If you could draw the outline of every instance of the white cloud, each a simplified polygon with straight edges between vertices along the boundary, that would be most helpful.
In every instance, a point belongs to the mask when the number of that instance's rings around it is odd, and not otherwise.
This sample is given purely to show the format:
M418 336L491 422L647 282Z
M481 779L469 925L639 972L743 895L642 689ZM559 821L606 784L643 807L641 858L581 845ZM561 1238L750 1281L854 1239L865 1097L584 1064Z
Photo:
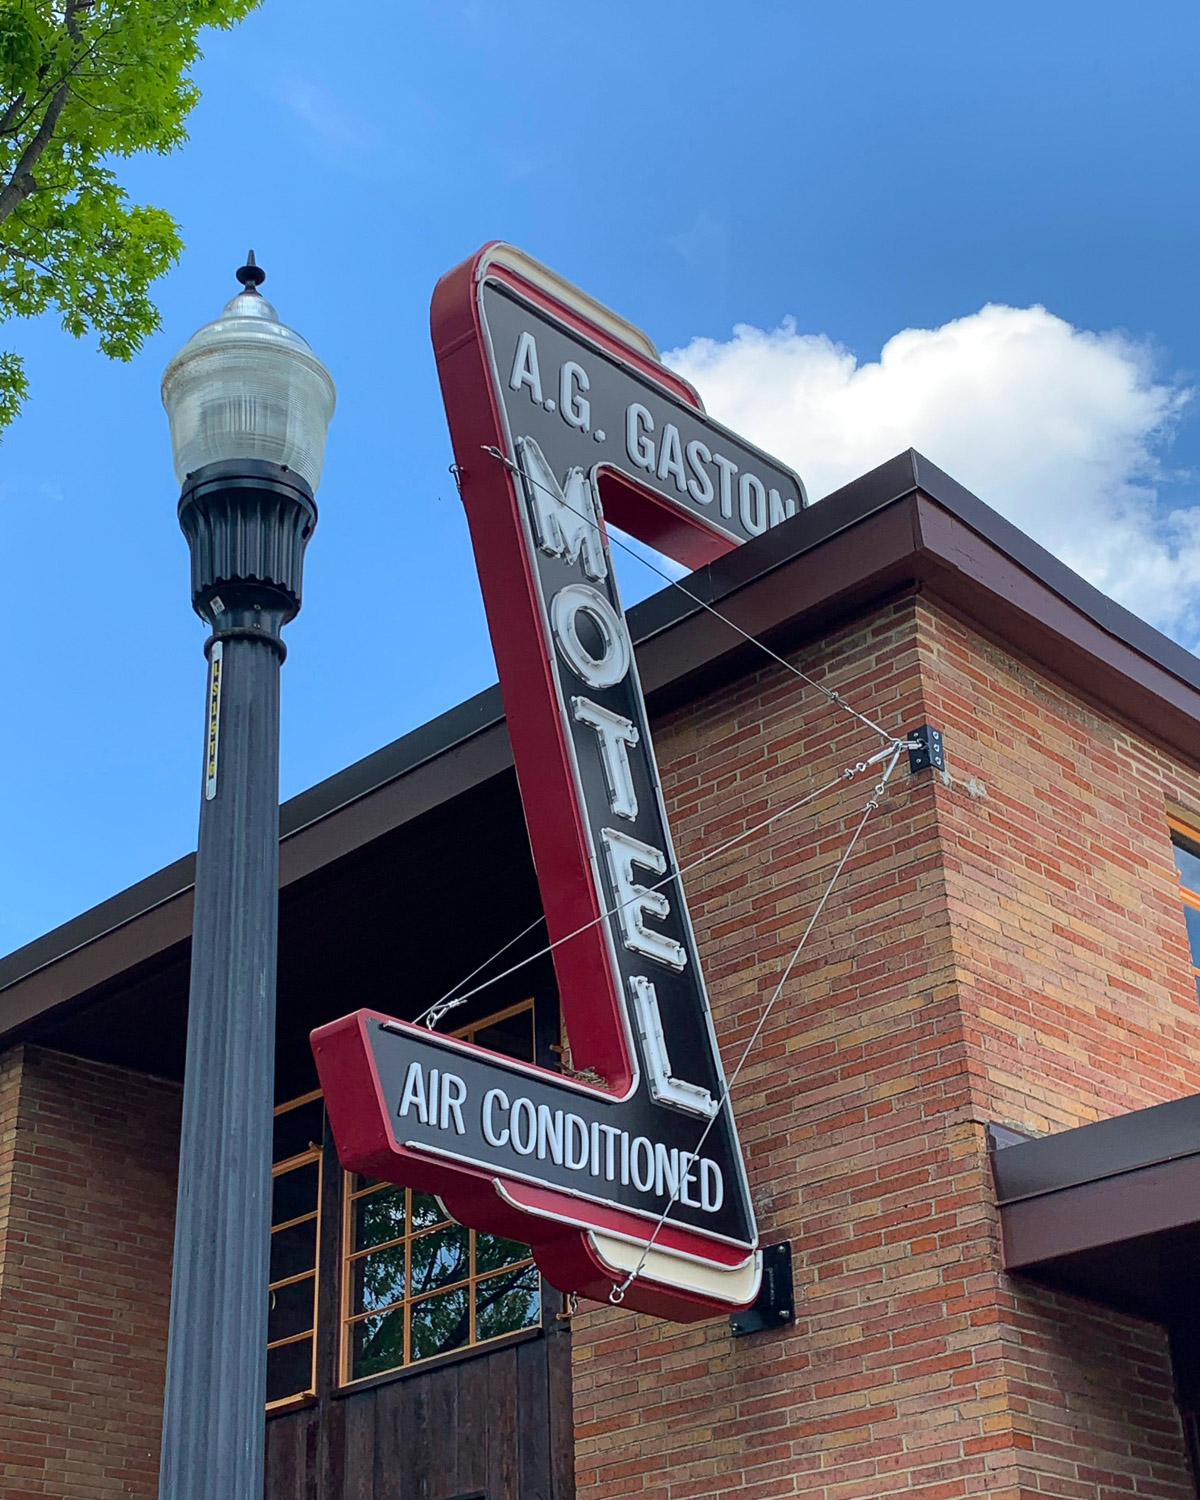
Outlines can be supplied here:
M694 383L714 416L794 466L813 497L820 497L908 447L916 448L1109 595L1191 646L1200 638L1200 510L1170 510L1160 501L1161 456L1190 391L1156 379L1148 351L1116 333L1094 334L1077 329L1044 309L992 305L934 330L906 329L887 342L877 363L859 365L853 353L824 336L799 333L791 319L770 333L742 324L728 343L700 338L664 358Z

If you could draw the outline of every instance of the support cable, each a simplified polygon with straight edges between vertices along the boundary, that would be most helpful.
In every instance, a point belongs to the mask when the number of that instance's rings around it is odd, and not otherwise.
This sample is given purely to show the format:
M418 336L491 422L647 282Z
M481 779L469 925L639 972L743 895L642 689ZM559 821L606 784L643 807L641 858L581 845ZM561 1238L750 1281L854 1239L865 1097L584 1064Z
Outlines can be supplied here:
M592 517L570 505L562 496L528 475L495 445L482 445L483 451L496 459L526 483L534 486L553 498L555 502L593 526L609 541L616 544L682 594L799 679L825 696L827 700L865 726L891 746L897 739L881 726L848 704L842 695L813 678L775 652L757 637L745 630L621 539Z
M807 925L755 1027L721 1093L716 1110L704 1127L693 1154L697 1157L730 1096L731 1091L775 1006L871 815L877 808L904 746L896 743L882 777L876 785L859 821L828 882ZM629 1288L645 1268L651 1252L679 1197L683 1173L642 1251L638 1262L622 1282L611 1290L608 1301L617 1307L623 1302Z
M467 975L417 1017L414 1024L434 1029L449 1011L459 1007L473 997L617 914L626 906L643 899L641 893L613 906L588 922L530 954L463 994L456 992L546 920L542 914ZM828 782L731 837L645 889L649 892L657 891L827 793L852 780L890 755L897 755L909 746L907 741L895 742L868 759L846 767Z
M888 762L809 920L720 1095L717 1106L700 1135L694 1154L698 1155L721 1114L742 1071L788 981L870 817L877 808L902 752L913 747L905 736L898 737L849 705L841 694L811 677L618 537L596 519L570 505L563 497L527 474L495 445L482 445L482 450L497 460L525 484L534 485L590 525L687 598L799 680L885 741L885 747L867 760L846 768L832 781L702 855L649 888L652 892L673 881L884 759ZM616 914L630 902L626 900L461 995L455 993L545 920L540 916L466 976L416 1020L433 1029L450 1010ZM682 1182L676 1185L633 1269L610 1293L609 1302L619 1306L642 1271L679 1198Z
M494 445L482 445L483 451L492 456L524 483L533 484L598 531L609 541L615 543L635 559L774 661L887 742L886 748L817 792L795 803L647 889L658 890L745 837L749 837L837 784L884 758L894 747L912 748L907 741L893 735L846 703L842 695L809 676L698 596L597 521L530 476ZM627 901L552 943L462 995L458 991L545 921L541 915L455 984L417 1018L416 1023L434 1029L446 1014L477 994L620 911ZM461 468L452 464L457 484L461 481Z

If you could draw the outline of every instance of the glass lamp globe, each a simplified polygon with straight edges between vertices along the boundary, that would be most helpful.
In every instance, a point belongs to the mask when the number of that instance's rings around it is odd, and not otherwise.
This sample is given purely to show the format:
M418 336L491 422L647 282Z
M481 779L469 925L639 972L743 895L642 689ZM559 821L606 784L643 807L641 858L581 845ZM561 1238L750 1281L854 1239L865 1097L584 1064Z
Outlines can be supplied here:
M336 393L332 377L301 335L281 322L274 307L257 289L266 276L251 253L236 275L243 289L227 303L219 317L198 330L168 363L162 380L162 400L169 417L176 474L181 486L189 475L209 464L247 459L266 460L286 467L307 482L314 495L320 482L327 428L335 407Z

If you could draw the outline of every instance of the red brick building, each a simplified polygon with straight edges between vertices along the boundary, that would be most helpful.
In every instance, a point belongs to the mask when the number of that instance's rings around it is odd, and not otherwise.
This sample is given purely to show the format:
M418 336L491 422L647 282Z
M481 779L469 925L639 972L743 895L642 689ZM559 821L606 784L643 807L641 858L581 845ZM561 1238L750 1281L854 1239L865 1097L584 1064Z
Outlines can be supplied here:
M1200 912L1200 663L1082 582L923 459L906 454L694 576L688 587L895 733L931 722L944 732L948 771L898 769L733 1093L764 1243L792 1245L796 1320L743 1338L723 1318L683 1327L593 1304L570 1313L515 1246L448 1225L433 1201L341 1174L323 1122L307 1038L310 1028L363 1004L411 1017L538 914L538 898L497 694L484 694L290 802L283 810L275 1249L267 1491L273 1500L498 1500L805 1496L809 1500L1193 1497L1200 1368L1200 1011L1189 912ZM188 968L191 862L181 861L0 963L0 1500L154 1497ZM743 831L875 749L860 726L674 589L629 612L682 861ZM857 782L728 850L690 875L687 886L726 1062L739 1055L870 792ZM542 961L481 996L460 1023L494 1045L553 1064L561 1044L553 973Z

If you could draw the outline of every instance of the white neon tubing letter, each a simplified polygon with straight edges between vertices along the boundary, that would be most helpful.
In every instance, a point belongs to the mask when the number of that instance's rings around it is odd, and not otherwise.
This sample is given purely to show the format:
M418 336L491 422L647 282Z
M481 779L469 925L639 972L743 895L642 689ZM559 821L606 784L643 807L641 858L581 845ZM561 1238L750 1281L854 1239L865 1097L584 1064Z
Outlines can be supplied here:
M566 662L583 682L594 689L610 688L623 680L629 670L632 654L625 626L607 599L597 590L589 585L576 583L564 586L553 598L550 608L551 623L558 648ZM603 641L602 655L594 658L583 643L576 630L576 617L582 613L591 618Z
M611 809L616 814L631 821L637 819L638 803L627 751L639 742L639 729L629 720L584 697L572 696L571 701L572 713L577 721L594 729L598 737Z
M616 899L616 913L625 947L678 972L687 967L687 954L683 946L667 935L646 927L643 920L647 915L662 919L669 915L671 905L663 892L647 889L635 881L633 871L635 864L659 875L666 872L666 857L661 851L619 830L603 828L601 832L609 873Z
M628 982L636 1028L642 1043L651 1098L657 1103L705 1119L710 1119L717 1113L717 1103L707 1089L674 1076L665 1039L655 986L647 977L635 975L629 977Z
M608 575L608 565L593 487L582 468L572 467L566 475L565 486L561 486L537 442L530 437L518 437L516 444L528 502L541 550L572 565L580 564L587 578L600 582Z

